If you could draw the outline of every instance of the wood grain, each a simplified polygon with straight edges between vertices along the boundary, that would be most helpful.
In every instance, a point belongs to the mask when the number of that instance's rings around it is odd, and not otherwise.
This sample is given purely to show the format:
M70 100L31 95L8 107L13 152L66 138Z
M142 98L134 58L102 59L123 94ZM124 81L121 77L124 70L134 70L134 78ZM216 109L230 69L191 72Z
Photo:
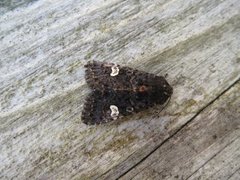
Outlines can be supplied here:
M144 161L128 173L121 178L124 179L229 179L240 167L240 111L239 106L240 108L240 81L217 100L200 113L194 120L183 128L172 138L161 146Z
M136 171L129 171L130 175L138 172L137 165L150 156L157 149L172 142L178 132L192 122L198 127L202 127L208 122L201 120L203 109L208 109L211 103L227 93L230 87L235 86L240 77L240 3L236 0L217 0L209 1L205 0L177 1L155 0L151 1L137 0L128 1L118 0L105 1L101 0L90 1L74 0L66 1L62 0L56 1L45 0L32 3L3 13L0 18L0 160L0 179L80 179L107 178L114 179L123 175L130 170L136 168ZM159 75L168 74L167 79L174 89L172 98L168 106L162 111L160 106L124 120L101 126L86 126L81 121L81 112L84 101L89 91L84 78L84 70L83 65L90 60L113 62ZM209 171L226 152L222 150L221 154L204 166L200 163L212 155L205 157L199 157L199 163L188 172L189 177L193 170L198 170L191 177L198 177L204 172L207 178L218 170ZM238 146L237 139L226 147L235 153L230 157L229 163L239 164L237 150ZM207 144L217 144L219 138L206 140L210 135L200 137L199 141L206 142L201 149L208 148ZM227 126L227 117L220 120L230 129L237 123L237 111L229 110L235 119ZM223 144L238 137L237 131L233 134L227 134L228 130L225 135L221 130L221 138L227 138ZM191 145L184 147L180 142L178 146L183 152L191 149ZM185 177L181 173L181 169L176 169L171 173ZM239 169L231 173L233 178L239 174ZM214 117L218 117L220 113L214 113L212 120L217 125ZM235 98L235 106L239 105L239 98ZM174 156L168 156L170 162L174 161ZM204 133L203 130L195 128L196 132ZM211 125L212 128L224 128L217 126ZM218 147L209 152L217 152ZM196 154L192 153L192 157L197 159ZM194 134L186 138L195 138ZM205 132L211 132L208 127ZM219 149L223 148L219 142ZM195 146L201 146L200 142ZM219 168L225 165L222 163Z

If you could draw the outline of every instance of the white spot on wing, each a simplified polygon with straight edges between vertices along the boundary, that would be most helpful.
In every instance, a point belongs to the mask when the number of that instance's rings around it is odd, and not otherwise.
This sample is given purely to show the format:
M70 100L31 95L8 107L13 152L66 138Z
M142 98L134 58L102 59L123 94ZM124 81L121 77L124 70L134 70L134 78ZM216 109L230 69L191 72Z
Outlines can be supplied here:
M112 72L111 73L110 75L113 76L115 76L119 74L119 69L117 65L115 65L111 67Z
M115 121L118 117L119 113L118 107L114 105L110 105L111 115L111 116Z

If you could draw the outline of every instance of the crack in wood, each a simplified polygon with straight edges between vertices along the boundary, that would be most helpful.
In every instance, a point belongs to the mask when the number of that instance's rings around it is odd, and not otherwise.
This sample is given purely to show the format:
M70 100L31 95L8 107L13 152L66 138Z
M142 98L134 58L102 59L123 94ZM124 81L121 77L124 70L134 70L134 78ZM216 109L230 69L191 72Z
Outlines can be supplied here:
M121 178L144 161L152 154L157 150L164 144L167 142L176 135L185 127L192 122L195 118L216 101L223 95L228 91L236 84L240 81L240 78L239 78L227 88L223 91L215 98L211 101L205 106L198 111L192 118L178 129L170 136L167 138L160 144L155 148L148 154L137 163L127 170L120 175L117 179ZM114 166L113 168L109 170L97 178L96 179L100 178L104 176L108 173L114 169ZM131 158L131 155L125 160L123 161L126 161L130 156Z

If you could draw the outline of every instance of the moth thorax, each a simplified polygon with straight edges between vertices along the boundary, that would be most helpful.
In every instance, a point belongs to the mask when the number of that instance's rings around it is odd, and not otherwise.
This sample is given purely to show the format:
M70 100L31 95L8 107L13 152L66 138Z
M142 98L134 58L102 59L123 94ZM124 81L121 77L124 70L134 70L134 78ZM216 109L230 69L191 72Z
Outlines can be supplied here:
M118 107L114 105L110 105L111 115L111 116L115 121L118 117L119 113Z
M119 74L119 69L117 65L115 65L111 67L111 71L112 70L110 75L113 76L115 76Z

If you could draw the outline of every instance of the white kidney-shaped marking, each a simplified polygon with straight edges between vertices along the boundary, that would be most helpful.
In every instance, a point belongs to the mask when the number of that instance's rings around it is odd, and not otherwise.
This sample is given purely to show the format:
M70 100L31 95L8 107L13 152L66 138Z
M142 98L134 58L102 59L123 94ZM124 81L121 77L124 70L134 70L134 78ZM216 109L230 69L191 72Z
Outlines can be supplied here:
M118 107L114 105L110 105L111 115L111 116L115 121L118 117L119 113Z
M119 73L119 69L117 65L115 65L111 67L112 72L111 73L110 75L113 76L117 76Z

